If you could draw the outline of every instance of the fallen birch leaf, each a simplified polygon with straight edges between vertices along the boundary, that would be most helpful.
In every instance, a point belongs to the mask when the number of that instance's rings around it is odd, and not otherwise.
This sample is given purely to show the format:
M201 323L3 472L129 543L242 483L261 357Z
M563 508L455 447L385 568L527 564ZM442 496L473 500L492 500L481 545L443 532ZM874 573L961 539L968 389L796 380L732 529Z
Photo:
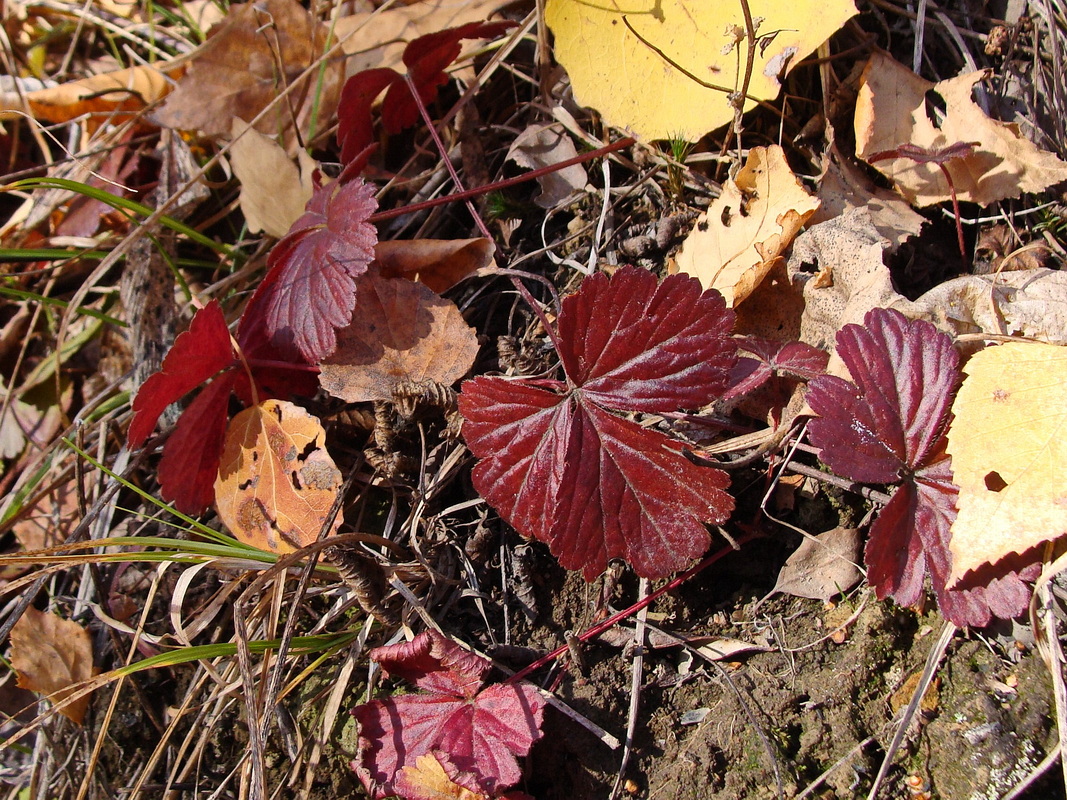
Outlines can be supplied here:
M89 632L76 623L48 612L42 612L30 606L11 630L11 664L17 674L19 687L50 696L52 703L58 703L72 691L74 686L91 678L94 674L92 647ZM60 710L62 714L77 724L81 725L90 702L91 696L87 695L72 702Z
M205 43L191 58L189 69L161 108L152 115L155 122L163 126L180 130L198 130L211 137L229 136L234 116L251 121L305 72L312 63L326 51L329 26L319 22L295 0L261 0L232 6L225 20L212 28ZM317 109L319 130L336 108L340 79L340 62L328 61L320 76L315 72L289 93L289 102L276 103L273 110L255 124L256 129L268 135L287 128L292 124L291 109L296 109L301 130L308 129L311 113Z
M560 122L544 125L530 125L511 144L506 159L530 170L553 166L578 155L573 141ZM539 207L549 209L555 208L577 193L582 192L588 184L586 170L579 164L572 165L536 178L542 192L533 200Z
M232 125L233 140L229 153L231 166L241 185L239 203L251 233L263 231L276 238L282 238L302 214L314 191L312 176L318 165L302 148L297 153L299 166L293 162L276 140L253 129L238 117L234 117Z
M955 480L959 487L958 513L950 541L952 564L949 585L956 582L968 572L1067 534L1067 399L1067 347L1030 343L1010 343L988 348L973 356L965 366L966 376L952 409L955 419L947 435Z
M17 117L19 112L27 113L35 119L56 123L64 123L86 115L103 121L104 116L109 122L117 123L139 113L168 94L172 85L171 79L179 76L184 70L180 68L169 70L143 65L107 72L50 87L24 92L6 91L0 94L0 120Z
M430 381L448 385L460 379L469 371L479 350L477 335L466 323L455 304L437 295L424 285L404 279L366 275L361 279L350 326L337 331L337 349L320 364L320 384L325 391L348 402L393 399L393 389L400 383Z
M342 483L341 475L324 447L325 432L318 420L300 407L285 401L269 400L239 412L229 424L215 487L216 505L221 520L239 541L280 554L292 552L317 540ZM342 521L338 514L329 533L334 534Z
M637 0L590 3L573 0L547 0L544 18L554 34L556 57L569 73L577 102L600 111L609 125L631 129L644 139L682 139L691 142L733 120L735 111L727 95L741 88L746 57L745 20L740 4L731 0ZM745 109L753 108L757 101L775 99L781 87L780 77L821 44L857 12L850 0L806 4L781 0L751 0L748 4L753 20L760 18L754 62ZM691 74L687 76L652 48L656 48ZM695 81L691 75L719 88L708 88Z
M862 557L862 540L857 529L838 527L804 540L798 548L788 559L779 574L773 591L804 598L826 600L848 591L862 579L863 573L857 566Z
M744 167L723 188L722 193L699 219L677 255L678 270L699 278L704 289L714 288L722 293L729 307L735 307L753 292L819 204L802 186L787 164L783 150L775 145L753 148Z
M1043 151L1022 136L1017 125L991 120L972 99L973 87L987 76L987 71L974 72L936 83L926 81L881 51L874 52L865 68L856 105L855 124L857 156L864 159L906 144L933 150L959 143L977 143L972 154L949 161L945 166L951 175L959 201L986 205L1027 192L1039 192L1067 178L1067 165L1050 152ZM912 204L926 206L951 200L950 188L937 163L919 163L906 157L872 162ZM926 107L931 94L943 101L945 112L935 122Z
M404 278L422 283L439 294L444 292L466 277L481 269L493 265L495 247L491 240L484 238L455 240L424 239L381 241L375 245L372 267L377 266L383 277Z

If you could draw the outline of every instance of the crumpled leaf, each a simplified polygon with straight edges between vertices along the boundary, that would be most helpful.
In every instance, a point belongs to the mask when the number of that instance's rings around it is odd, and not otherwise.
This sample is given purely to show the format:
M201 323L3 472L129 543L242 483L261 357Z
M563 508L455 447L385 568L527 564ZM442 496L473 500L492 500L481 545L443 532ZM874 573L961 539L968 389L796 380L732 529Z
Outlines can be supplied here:
M58 703L71 693L75 685L91 678L94 674L91 638L87 630L73 621L64 619L52 613L39 611L31 606L11 629L11 664L17 674L19 687L50 696L53 703ZM87 695L72 702L60 710L62 714L77 724L81 725L92 697Z
M559 122L529 126L517 136L509 148L506 159L530 170L552 166L576 157L577 151L573 141L563 126ZM535 204L546 209L555 208L577 193L583 191L588 184L585 168L580 163L572 165L536 178L542 191L534 200Z
M857 566L862 554L862 542L858 529L838 527L804 540L798 548L787 560L780 571L773 591L805 598L827 600L850 589L862 580L863 574Z
M330 26L315 20L296 0L260 0L231 6L226 20L210 29L207 41L196 53L185 76L152 117L158 125L181 130L198 130L211 137L229 136L234 116L247 120L254 118L326 51ZM291 103L278 103L256 123L256 129L268 135L291 127L293 108L297 109L299 129L307 131L312 111L318 109L320 130L335 107L340 75L340 62L328 59L322 72L314 71L289 93Z
M336 349L336 329L350 324L355 303L356 279L366 271L373 258L377 234L367 220L376 208L372 186L357 180L341 186L334 182L317 189L307 205L305 212L271 251L268 261L268 273L247 306L239 330L244 331L262 319L269 342L287 359L317 363Z
M579 292L563 300L558 331L566 382L479 377L464 383L459 401L467 444L480 461L472 473L476 489L521 534L546 542L565 568L582 570L588 581L603 571L611 558L625 558L640 576L659 579L682 567L705 551L710 540L702 522L724 522L734 507L725 473L693 464L683 456L679 442L616 415L620 412L662 412L708 405L725 387L737 350L727 336L734 318L717 292L701 292L697 280L676 274L658 285L654 275L633 267L623 267L610 278L599 273L585 280Z
M919 77L883 51L875 51L865 68L855 109L856 153L861 159L908 144L933 150L961 143L977 143L971 155L950 160L946 166L952 177L958 200L983 206L1027 192L1036 193L1067 178L1067 165L1053 154L1042 150L1022 136L1017 125L991 120L972 99L973 87L987 76L987 71L972 72L934 84ZM925 206L951 200L950 189L937 163L919 163L906 157L872 162L874 167L887 176L910 203ZM926 107L931 94L943 102L945 112L934 121Z
M714 288L722 293L730 307L735 307L751 294L820 203L807 192L790 169L781 146L753 147L744 166L734 179L724 185L722 193L699 219L677 255L677 266L680 271L698 277L705 289Z
M1067 348L1045 344L1014 342L987 348L973 356L965 366L966 377L953 405L954 420L948 438L957 483L960 487L959 513L953 525L951 543L952 559L951 582L956 582L967 572L1067 534L1067 437L1063 434L1067 423Z
M527 684L483 684L492 662L464 650L432 629L407 643L377 648L370 653L386 673L412 682L423 692L377 700L356 707L352 712L359 724L360 758L351 765L373 798L382 798L397 793L397 779L405 768L417 768L419 756L441 752L455 769L464 774L463 786L491 796L519 781L522 772L515 757L525 755L541 734L544 701L535 688Z
M302 214L314 191L312 176L319 165L301 148L297 154L299 166L290 159L285 150L276 140L253 129L240 119L234 116L232 131L233 139L229 153L231 166L241 185L239 203L251 233L263 232L279 238L285 235Z
M269 400L244 410L235 416L228 429L215 486L216 506L221 520L239 541L277 553L289 553L316 541L336 498L342 482L341 474L324 447L325 433L318 419L299 407L286 401ZM336 532L342 520L338 514L328 535Z
M869 581L880 600L890 596L903 605L913 605L920 600L927 569L943 615L957 625L985 626L992 615L1008 618L1023 611L1029 600L1029 591L1016 574L1010 573L995 583L964 590L947 588L950 566L949 529L955 516L956 489L945 447L950 404L959 378L958 357L949 339L924 320L909 321L899 312L876 308L867 315L862 326L847 324L837 335L837 350L852 376L854 383L827 374L809 383L808 404L820 416L809 423L811 443L820 449L820 459L837 474L861 482L901 484L872 524L865 554Z
M631 129L644 139L681 139L695 142L706 134L732 121L735 115L727 94L740 89L747 52L744 41L745 21L741 6L732 0L637 0L588 3L571 0L548 0L544 16L555 38L555 54L570 76L577 102L599 110L609 125ZM779 95L780 77L823 42L857 12L849 0L813 4L808 7L781 0L749 0L752 18L760 20L754 65L744 109ZM677 69L652 48L657 48L695 77L721 88L707 88Z
M383 277L400 277L418 281L438 293L443 293L460 281L478 270L493 265L495 247L492 241L483 237L469 239L451 240L425 239L380 241L375 246L375 259L372 265L379 267Z
M479 350L476 332L467 325L455 304L437 295L423 284L400 278L386 278L369 274L361 280L351 324L337 332L337 349L320 364L320 384L325 391L348 402L392 400L395 386L403 383L429 381L449 385L463 377L472 366Z
M381 67L357 73L344 83L338 107L338 127L337 138L342 150L342 162L348 164L374 142L371 108L380 94L386 92L381 109L383 129L389 133L397 133L415 124L420 118L418 106L404 77L391 68ZM449 80L444 70L460 55L462 39L496 38L516 24L509 21L473 22L457 27L426 34L411 42L405 49L402 60L423 106L430 106L439 88Z

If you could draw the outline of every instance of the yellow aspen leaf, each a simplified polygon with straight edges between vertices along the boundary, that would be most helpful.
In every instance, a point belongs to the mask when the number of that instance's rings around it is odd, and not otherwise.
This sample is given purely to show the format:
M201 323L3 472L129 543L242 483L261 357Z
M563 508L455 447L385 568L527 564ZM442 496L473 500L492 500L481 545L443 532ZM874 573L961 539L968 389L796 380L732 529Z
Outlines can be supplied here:
M437 800L488 800L487 796L454 782L449 776L441 763L433 753L428 753L418 757L415 762L415 766L405 766L399 773L397 786L407 797L430 798Z
M242 542L280 554L289 553L316 541L334 502L342 482L341 474L324 447L325 432L318 419L299 407L286 401L268 400L240 412L229 424L215 487L217 511L227 528ZM340 524L339 516L333 523L332 535Z
M1011 343L989 348L973 356L965 367L966 377L952 406L955 417L948 434L954 480L959 485L958 516L952 527L950 586L971 570L1067 534L1067 347L1038 343Z
M597 3L580 0L547 0L545 18L554 35L557 60L568 70L577 101L598 110L612 126L628 128L644 139L679 139L693 141L733 120L735 113L728 94L741 90L748 56L742 5L736 0L606 0ZM775 99L781 88L780 77L822 43L856 13L852 0L750 0L748 5L757 28L754 61L744 110L749 110L760 100ZM695 81L694 77L720 88L709 88Z
M807 220L819 208L819 201L804 189L788 165L781 146L753 148L744 167L723 188L722 193L699 219L677 255L677 270L697 277L705 290L715 288L723 294L729 306L735 307L755 290Z
M19 687L50 696L51 702L58 703L71 693L76 685L91 678L94 673L91 640L88 632L75 622L29 607L11 630L11 663L17 674ZM61 708L60 712L78 725L82 723L90 701L88 694Z

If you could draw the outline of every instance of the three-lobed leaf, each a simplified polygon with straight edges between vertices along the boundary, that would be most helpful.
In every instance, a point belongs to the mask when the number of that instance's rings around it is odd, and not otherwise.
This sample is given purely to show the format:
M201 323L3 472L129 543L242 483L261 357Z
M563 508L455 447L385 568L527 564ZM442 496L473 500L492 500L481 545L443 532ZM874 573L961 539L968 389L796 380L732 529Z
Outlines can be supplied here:
M707 405L724 389L737 352L728 335L734 319L718 292L702 292L696 279L674 275L660 283L649 272L626 266L610 278L600 273L587 279L577 293L564 299L557 329L566 382L479 377L465 383L459 400L468 447L481 460L472 472L475 488L519 533L545 542L566 569L581 569L589 581L602 572L612 558L626 559L640 576L657 578L678 570L705 551L710 540L704 522L723 523L733 509L726 473L692 464L677 441L618 415L627 412L668 412Z
M536 689L528 684L494 684L482 687L492 663L461 648L431 629L410 642L374 649L369 656L380 663L384 672L415 684L422 692L373 701L354 708L352 714L359 723L360 758L351 765L373 798L386 797L397 792L396 782L403 770L417 768L419 757L440 752L454 770L463 775L463 784L477 783L476 790L491 796L519 781L522 773L516 758L524 755L541 735L544 701Z
M848 324L837 335L838 352L855 382L825 375L811 381L807 400L818 416L808 425L812 444L820 449L820 459L834 471L855 481L901 484L873 523L865 554L869 581L880 599L891 596L905 606L919 602L927 570L943 614L955 624L983 626L994 616L1008 618L1024 610L1030 594L1017 573L1009 573L987 585L964 589L948 589L950 527L956 516L957 487L952 482L951 463L945 449L952 400L959 382L959 359L950 339L926 321L909 320L897 311L876 308L867 314L863 326Z

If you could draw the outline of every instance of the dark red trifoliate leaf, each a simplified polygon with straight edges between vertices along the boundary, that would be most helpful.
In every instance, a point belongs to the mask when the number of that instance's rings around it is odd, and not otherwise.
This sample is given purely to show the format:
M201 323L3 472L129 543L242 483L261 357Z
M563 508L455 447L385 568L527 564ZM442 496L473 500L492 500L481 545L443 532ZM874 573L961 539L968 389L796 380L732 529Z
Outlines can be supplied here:
M701 292L699 281L684 275L670 276L660 285L652 274L626 266L610 278L601 274L587 278L579 292L563 300L558 335L567 383L482 377L464 383L459 401L468 446L481 460L472 473L476 489L519 533L546 542L565 568L580 569L589 581L602 572L611 558L625 558L642 577L660 578L683 567L706 550L709 538L703 522L723 523L734 507L725 473L690 463L675 440L616 415L611 411L668 412L709 404L725 386L735 355L735 346L728 336L734 317L717 291Z
M405 78L391 68L375 68L360 72L349 78L343 86L338 107L338 139L343 163L348 164L374 142L371 108L381 92L388 90L381 105L382 125L386 132L395 134L417 123L420 116L419 107ZM445 70L461 53L461 40L495 38L516 25L510 21L476 22L419 37L407 45L402 58L423 106L431 104L435 98L438 88L449 80Z
M192 515L201 513L214 503L214 485L220 462L228 419L228 407L230 396L239 373L231 371L220 376L206 386L183 412L164 446L157 470L162 499L172 502L180 512Z
M213 301L196 313L188 330L178 336L163 362L162 369L148 378L140 388L132 404L134 415L128 431L128 443L130 448L140 447L152 432L160 416L167 407L236 361L227 326L218 301Z
M957 625L986 626L992 616L1008 618L1024 610L1030 595L1019 575L1013 572L986 586L950 590L946 588L951 558L948 543L959 489L952 483L951 464L945 450L952 400L960 380L959 360L950 339L926 321L910 321L897 311L876 308L866 315L863 326L845 325L837 335L837 348L855 383L831 376L820 376L809 383L808 404L820 416L809 423L810 442L820 450L820 459L836 472L855 481L901 484L872 525L865 555L869 581L880 599L891 596L904 606L919 602L927 571L943 615Z
M518 782L522 773L516 758L525 755L541 734L544 700L535 688L527 684L495 684L483 687L484 678L492 663L467 651L432 630L418 635L412 642L374 649L370 654L388 674L404 678L422 689L421 693L391 697L358 706L352 712L359 724L360 758L351 765L373 798L382 798L395 794L398 774L405 767L415 767L419 755L442 753L442 761L464 775L464 786L476 780L479 792L492 796Z
M760 387L775 375L808 381L824 373L829 357L825 351L801 342L777 342L756 337L743 337L737 340L741 356L731 373L729 385L723 395L724 401L750 394Z
M241 322L241 330L263 324L271 345L287 360L316 364L336 348L335 329L349 325L355 302L356 279L365 272L373 257L378 234L367 221L376 208L372 187L359 180L341 186L335 183L318 188L307 205L306 211L272 250L268 260L268 273L250 301Z

